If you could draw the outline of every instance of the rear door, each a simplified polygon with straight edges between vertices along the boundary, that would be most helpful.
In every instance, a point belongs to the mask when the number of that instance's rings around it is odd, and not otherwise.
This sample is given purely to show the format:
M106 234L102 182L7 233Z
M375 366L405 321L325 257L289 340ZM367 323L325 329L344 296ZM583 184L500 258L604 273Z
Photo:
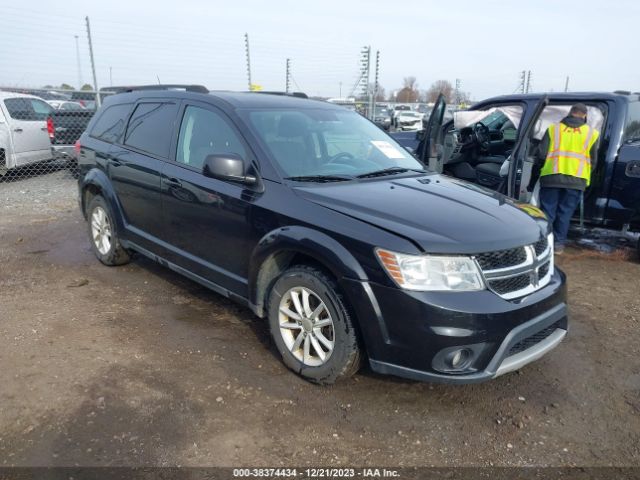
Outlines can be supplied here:
M640 101L628 102L628 110L622 138L622 144L618 150L611 181L610 193L607 203L606 216L605 220L608 225L618 228L628 223L633 231L640 231Z
M44 160L51 158L51 147L46 125L46 118L55 110L43 100L27 97L16 97L4 99L5 108L10 117L9 124L15 158L17 166Z
M137 103L134 107L129 119L125 133L120 145L113 145L110 151L107 169L123 211L129 236L138 246L159 254L163 253L159 247L162 230L161 199L160 192L160 173L164 162L168 160L178 111L178 101L164 98L158 100L146 99Z
M440 139L443 121L446 108L446 104L444 95L440 94L435 103L428 120L424 131L420 133L422 137L417 153L422 163L428 166L432 170L438 172L442 172L442 160L438 146L439 139Z

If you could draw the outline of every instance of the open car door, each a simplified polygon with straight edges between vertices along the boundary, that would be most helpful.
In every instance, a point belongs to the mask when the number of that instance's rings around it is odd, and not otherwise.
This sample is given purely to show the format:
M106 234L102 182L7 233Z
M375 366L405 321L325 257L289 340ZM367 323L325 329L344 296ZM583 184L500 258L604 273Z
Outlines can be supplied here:
M432 111L423 131L420 131L416 134L420 140L420 143L417 150L418 157L423 164L428 166L429 170L442 173L442 154L441 156L442 147L438 148L438 144L441 134L444 115L445 114L446 104L444 95L440 94L435 103Z
M509 162L509 167L506 193L509 197L526 202L529 202L531 195L527 190L532 173L535 160L535 152L530 151L531 143L531 136L538 120L542 112L549 102L548 97L544 96L537 105L533 114L528 123L522 130L515 145L512 153L507 161Z

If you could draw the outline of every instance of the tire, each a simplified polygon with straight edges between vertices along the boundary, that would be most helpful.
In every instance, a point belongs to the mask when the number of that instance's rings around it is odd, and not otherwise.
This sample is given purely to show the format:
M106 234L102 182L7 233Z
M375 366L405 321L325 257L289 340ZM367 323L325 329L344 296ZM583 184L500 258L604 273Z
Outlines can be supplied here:
M130 261L130 255L128 251L122 247L116 231L112 213L105 200L97 194L90 202L87 210L88 228L90 243L93 251L97 258L104 264L108 266L114 266L126 264Z
M349 313L338 290L336 282L320 270L309 266L300 265L288 269L275 282L269 296L268 318L271 334L286 366L307 380L320 384L329 384L348 378L357 372L361 363L361 353L356 332ZM321 358L318 348L324 353L325 359ZM298 308L296 308L294 297L297 297ZM282 307L288 312L284 314Z

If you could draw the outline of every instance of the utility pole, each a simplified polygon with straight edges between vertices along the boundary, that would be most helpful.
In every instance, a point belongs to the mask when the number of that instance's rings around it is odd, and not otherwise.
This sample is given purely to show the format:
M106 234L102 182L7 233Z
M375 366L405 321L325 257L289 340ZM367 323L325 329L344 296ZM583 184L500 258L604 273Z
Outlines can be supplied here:
M245 45L246 55L247 71L248 83L249 91L253 90L252 89L251 68L250 58L249 39L248 33L245 33Z
M291 75L290 64L290 60L288 57L286 60L286 93L290 93L290 81Z
M564 92L568 92L569 80L569 76L567 76L566 79L565 83Z
M530 91L530 84L531 76L531 72L530 69L527 73L526 86L525 93L529 93Z
M524 94L525 92L526 72L527 71L523 70L520 75L520 83L519 88L520 92Z
M112 68L110 65L109 69L110 85L111 86L113 86L112 73Z
M377 94L379 86L379 72L380 56L380 52L376 51L375 69L374 78L374 87L372 95L371 106L371 119L373 119L375 115L375 107Z
M91 32L90 31L90 24L89 17L85 16L87 32L89 46L90 60L91 64L94 87L96 93L95 97L96 101L96 106L99 108L101 105L101 101L100 96L98 92L98 88L94 57L93 53Z
M371 102L369 85L370 77L370 61L371 47L364 46L361 52L361 70L360 83L364 79L364 84L362 87L362 95L367 99L368 109L369 110ZM372 119L372 115L370 111L368 111L367 116Z
M79 43L79 37L78 35L74 35L75 39L76 49L77 65L78 85L78 89L81 89L83 85L82 77L81 64L80 56Z
M339 84L339 98L342 98L342 81L340 81Z
M455 80L455 98L456 106L459 106L461 102L460 96L461 88L461 80L457 78Z

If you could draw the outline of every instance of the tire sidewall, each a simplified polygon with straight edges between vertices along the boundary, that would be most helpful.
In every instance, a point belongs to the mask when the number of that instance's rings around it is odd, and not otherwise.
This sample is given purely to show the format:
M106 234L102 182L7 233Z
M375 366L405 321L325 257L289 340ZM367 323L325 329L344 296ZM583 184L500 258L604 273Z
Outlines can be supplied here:
M326 379L335 379L342 371L349 360L351 354L350 345L355 334L347 310L332 286L321 277L316 275L305 269L293 268L282 275L275 283L270 293L268 314L270 330L276 346L285 364L292 370L310 380L320 382ZM333 320L334 328L334 348L328 361L320 366L306 366L290 352L281 335L279 324L279 308L281 299L289 289L302 286L310 289L324 302Z

